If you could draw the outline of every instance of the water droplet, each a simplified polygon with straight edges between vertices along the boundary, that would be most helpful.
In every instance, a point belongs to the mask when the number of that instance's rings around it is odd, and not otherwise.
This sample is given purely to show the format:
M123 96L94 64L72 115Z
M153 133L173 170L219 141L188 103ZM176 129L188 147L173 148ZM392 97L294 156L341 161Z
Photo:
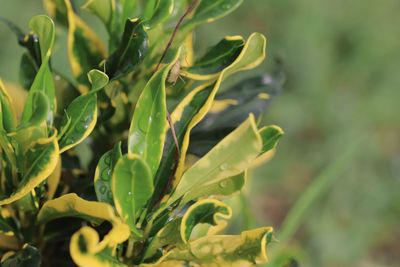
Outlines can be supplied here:
M227 3L225 5L224 3L221 7L223 8L221 9L227 10L231 8L231 5Z
M128 192L128 194L125 199L126 202L128 203L132 201L132 192Z
M80 133L84 133L88 127L88 126L87 124L79 123L76 125L76 131L78 131Z
M67 138L69 139L66 139L65 143L68 145L75 143L73 142L75 141L71 138Z
M89 123L92 119L91 115L87 115L87 116L81 118L80 122L85 123Z
M112 200L113 198L113 196L112 191L108 191L107 195L108 199Z
M111 169L105 168L102 172L101 176L102 180L108 181L110 179Z
M106 156L104 159L105 164L109 165L111 162L111 157L110 156Z
M225 164L220 165L220 169L223 171L228 169L229 165L227 163L223 163Z
M223 182L222 180L219 184L220 187L223 188L227 187L228 183L225 179Z
M147 133L148 126L151 122L151 117L148 117L144 116L140 118L139 119L138 125L140 130L145 133L146 131Z
M101 194L104 194L105 193L107 189L106 186L101 186L99 190Z

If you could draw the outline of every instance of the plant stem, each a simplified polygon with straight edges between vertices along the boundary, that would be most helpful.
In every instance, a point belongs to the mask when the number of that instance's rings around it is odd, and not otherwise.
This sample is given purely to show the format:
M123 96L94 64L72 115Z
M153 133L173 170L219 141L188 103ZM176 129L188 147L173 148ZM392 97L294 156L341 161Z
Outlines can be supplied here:
M164 196L168 191L169 188L172 183L177 167L179 163L180 155L180 149L176 134L172 120L169 112L167 108L166 111L167 118L176 147L175 160L174 166L168 179L168 182L163 191L158 202L154 205L152 210L156 209L160 204ZM158 71L160 65L172 43L175 37L177 32L181 25L184 19L192 10L195 6L198 0L194 0L182 16L175 27L175 28L165 49L164 50L162 55L157 64L155 69L154 74Z

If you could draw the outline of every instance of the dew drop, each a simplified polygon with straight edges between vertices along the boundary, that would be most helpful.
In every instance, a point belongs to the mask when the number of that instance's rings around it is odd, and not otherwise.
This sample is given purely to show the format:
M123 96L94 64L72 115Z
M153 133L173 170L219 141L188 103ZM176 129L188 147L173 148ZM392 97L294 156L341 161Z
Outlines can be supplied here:
M78 131L80 133L84 133L88 127L88 126L87 124L79 123L76 125L76 131Z
M132 201L132 192L128 192L128 194L125 199L126 202L128 203Z
M113 198L113 196L112 191L108 191L107 195L108 199L112 200Z
M223 188L227 187L228 183L227 181L221 181L219 184L220 187Z
M111 170L107 168L106 168L102 171L101 178L103 180L108 181L110 178Z
M231 8L231 5L226 3L227 4L223 4L222 7L221 5L222 9L227 10Z
M68 145L75 143L73 142L75 141L71 138L67 138L69 139L66 139L65 143Z
M105 164L109 165L111 162L111 157L110 156L106 156L104 159Z
M105 193L107 188L105 187L107 186L101 186L99 190L101 194L104 194Z
M220 169L223 171L228 169L229 165L227 163L223 163L225 164L220 165Z

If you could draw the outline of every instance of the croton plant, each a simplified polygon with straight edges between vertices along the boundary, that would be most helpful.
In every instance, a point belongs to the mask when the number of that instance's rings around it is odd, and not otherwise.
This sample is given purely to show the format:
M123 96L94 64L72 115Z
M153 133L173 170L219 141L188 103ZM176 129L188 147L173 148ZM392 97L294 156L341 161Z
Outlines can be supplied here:
M33 16L29 24L31 31L25 32L6 18L0 18L16 35L20 45L26 48L20 62L20 85L0 80L0 138L1 160L0 201L0 249L2 266L103 266L250 266L267 262L266 245L271 241L273 229L268 227L245 231L238 235L222 234L232 213L230 207L223 200L240 192L245 185L247 170L268 161L283 131L276 126L259 127L260 116L282 84L279 76L266 74L241 81L228 88L222 86L223 82L238 72L256 67L265 59L266 39L262 34L254 33L246 39L239 36L227 36L200 55L193 53L194 31L197 25L219 19L237 8L243 0L90 0L81 7L77 0L43 0L48 15ZM72 72L69 76L52 65L52 52L57 46L58 33L67 32L69 62ZM85 12L94 15L103 23L108 34L107 45L79 15Z

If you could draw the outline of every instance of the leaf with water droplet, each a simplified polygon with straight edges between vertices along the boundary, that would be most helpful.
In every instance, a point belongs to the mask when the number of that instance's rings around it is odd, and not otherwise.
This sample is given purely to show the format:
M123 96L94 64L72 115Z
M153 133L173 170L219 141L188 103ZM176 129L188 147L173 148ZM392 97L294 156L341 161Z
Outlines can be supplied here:
M253 115L250 115L248 119L226 137L202 158L193 165L185 172L167 204L170 205L182 197L186 194L193 195L200 187L216 184L217 188L219 182L227 178L238 175L246 170L250 165L247 159L255 159L261 151L262 147L262 140L256 127L256 123ZM187 202L180 201L180 205Z
M113 149L105 153L100 159L97 165L95 173L94 184L96 195L98 200L102 202L108 203L114 205L113 197L111 187L111 179L113 170L118 159L122 156L121 149L121 141L115 145Z
M137 213L144 207L151 196L154 189L150 169L145 161L140 156L133 154L128 154L121 157L116 164L113 172L111 184L116 209L121 217L130 227L132 231L137 231L136 226Z
M129 130L128 149L128 154L140 154L149 166L153 176L156 173L162 156L167 127L166 110L165 79L167 79L168 73L176 60L178 59L179 51L174 54L174 59L155 73L146 85L136 105Z
M235 10L244 0L202 0L195 10L193 16L182 24L182 28L191 27L204 23L210 22L216 20L225 16Z

